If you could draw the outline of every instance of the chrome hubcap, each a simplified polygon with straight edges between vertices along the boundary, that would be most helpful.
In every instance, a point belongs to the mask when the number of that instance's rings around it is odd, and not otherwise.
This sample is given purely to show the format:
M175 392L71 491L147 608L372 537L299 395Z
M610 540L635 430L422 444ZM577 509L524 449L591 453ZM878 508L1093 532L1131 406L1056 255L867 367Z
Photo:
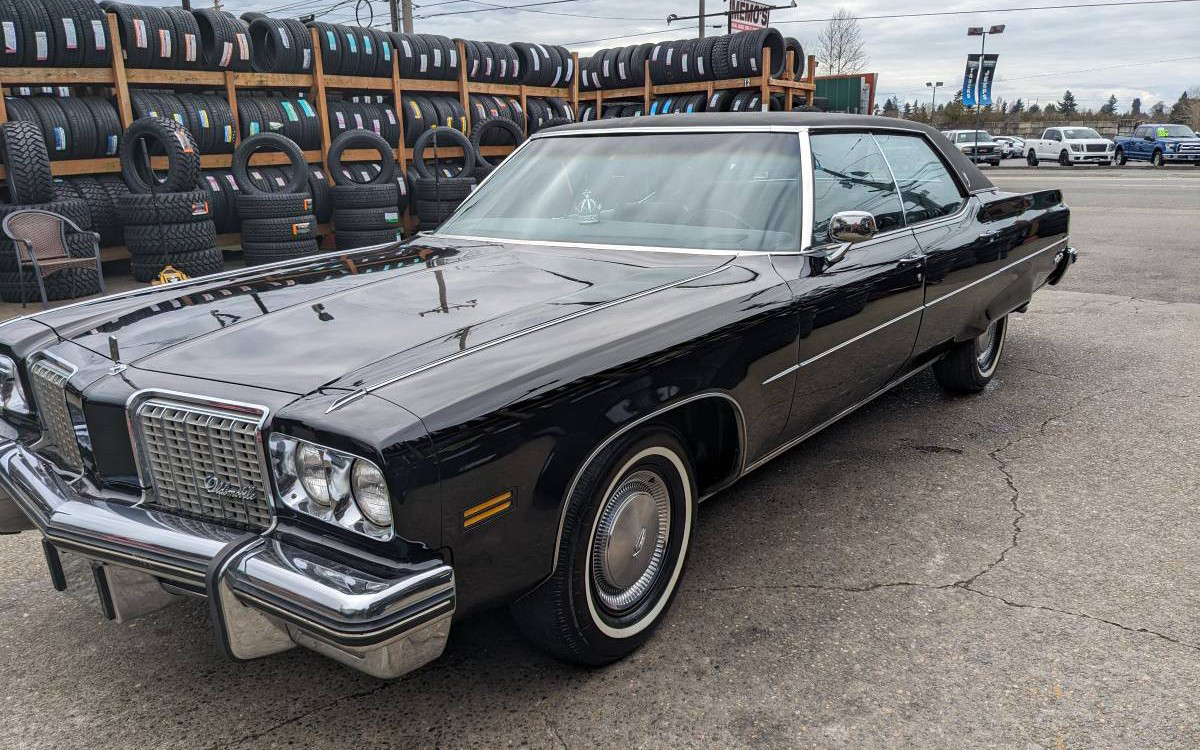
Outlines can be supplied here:
M666 483L655 471L643 469L632 473L620 482L602 508L591 552L593 576L597 597L604 607L612 611L624 611L638 603L652 587L663 567L671 520L670 496Z
M986 331L975 340L975 351L980 369L986 372L990 367L999 343L999 320L992 323Z

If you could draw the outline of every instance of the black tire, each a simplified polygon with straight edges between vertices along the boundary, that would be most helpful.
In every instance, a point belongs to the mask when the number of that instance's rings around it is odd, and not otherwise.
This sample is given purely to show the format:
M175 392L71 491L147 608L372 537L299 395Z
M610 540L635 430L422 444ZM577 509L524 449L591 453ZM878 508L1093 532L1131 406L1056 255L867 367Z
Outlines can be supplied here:
M382 208L373 208L337 209L333 215L333 224L336 232L351 231L387 230L402 227L400 212L396 205Z
M121 221L127 225L143 225L176 224L205 221L212 219L211 206L208 193L204 189L185 192L173 193L129 193L116 202L116 212Z
M223 271L224 259L221 249L214 247L190 252L164 253L135 256L131 259L131 269L135 280L143 283L153 281L168 264L191 277L202 276Z
M383 137L373 131L362 129L346 131L333 140L328 153L327 167L331 174L339 175L343 174L342 155L347 148L364 148L377 150L381 158L381 171L367 184L391 182L395 168L395 154L393 149Z
M481 147L485 138L493 133L500 133L502 138L505 134L514 146L518 145L525 139L521 127L507 118L490 118L475 123L471 131L470 141L476 155L476 174L490 172L498 164L501 159L494 164L481 154ZM531 104L533 100L529 100L526 105Z
M123 224L118 215L115 201L101 182L94 176L79 176L68 179L87 206L91 219L92 229L100 234L100 246L112 246L121 244L123 236Z
M391 184L337 184L332 186L330 191L333 210L341 208L385 208L398 205L399 193L396 183Z
M307 187L308 166L303 153L293 141L280 134L272 133L259 133L242 141L234 153L231 168L236 182L243 193L281 192L296 194L304 192ZM248 175L248 163L253 154L266 149L274 150L284 153L288 158L290 166L289 181L278 191L269 191L261 189Z
M83 97L79 99L88 109L96 129L97 147L94 156L99 157L108 157L118 155L122 129L116 108L111 100L99 97Z
M57 213L65 217L75 224L81 230L91 230L92 222L90 208L84 200L73 197L60 197L46 203L17 205L9 204L0 204L0 221L10 214L21 210L42 210Z
M473 174L475 170L475 153L469 138L456 129L439 127L428 130L419 137L414 145L413 160L413 168L420 177L433 177L435 167L431 167L425 158L425 152L434 142L435 137L439 144L444 144L448 138L449 145L463 149L462 163L454 169L452 176L467 175Z
M944 389L953 393L970 394L981 392L992 379L1000 362L1006 338L1008 317L1004 316L995 320L987 330L977 338L959 344L933 365L933 372L936 380Z
M337 230L334 235L335 247L339 250L347 250L373 246L394 244L402 239L402 230L399 226L393 229L369 230L365 231L343 230Z
M787 52L793 52L793 65L791 71L795 79L803 78L806 65L806 59L803 48L799 40L793 37L787 37L785 40L785 58Z
M44 277L47 299L51 301L73 299L99 293L100 287L97 271L90 268L67 268ZM41 299L33 269L19 273L12 271L0 272L0 299L6 302L40 302Z
M1160 168L1165 166L1165 160L1163 156L1163 151L1156 149L1153 153L1149 163L1154 167Z
M225 11L206 8L193 11L199 34L199 64L202 69L214 71L248 71L252 65L250 53L246 25Z
M594 666L611 663L633 652L649 638L669 608L683 574L696 514L696 487L689 457L676 433L665 429L653 429L614 442L584 467L568 500L555 569L550 578L511 606L511 611L520 630L531 642L562 660ZM623 511L633 506L635 492L647 498L637 502L653 504L643 510L654 515L641 527L642 535L622 534ZM649 548L644 540L652 522L656 527ZM622 554L632 551L628 558L618 558L606 549L620 549ZM625 583L642 569L633 583Z
M239 193L234 199L235 210L241 219L279 219L312 213L314 201L309 193Z
M243 219L241 227L242 241L249 243L261 243L295 241L315 238L317 222L315 216L307 214L283 218L255 219Z
M1119 147L1115 150L1114 163L1119 166L1123 166L1126 165L1128 160L1123 148Z
M173 68L194 70L202 68L202 54L200 29L196 18L190 10L175 6L164 6L163 11L169 16L174 32Z
M733 78L734 76L730 58L730 46L732 37L728 35L719 36L714 44L712 57L711 61L714 75L717 80L727 80Z
M1027 155L1026 161L1028 166L1036 168L1039 164L1038 158L1034 149L1030 149Z
M1068 151L1064 150L1060 152L1058 162L1060 166L1067 167L1072 167L1074 162L1071 162L1070 157Z
M149 117L136 120L125 132L120 145L121 174L131 192L140 193L163 192L185 192L193 189L199 177L199 153L191 134L175 121L160 117ZM160 178L151 165L150 157L154 145L166 151L168 163L167 173Z
M0 124L0 158L6 166L7 174L6 179L13 203L47 203L55 198L55 190L49 159L41 129L32 123L16 121Z
M216 247L216 236L215 225L210 221L203 221L175 224L151 225L126 225L125 230L125 243L131 255L136 256L142 255L171 254L210 249Z
M413 199L419 203L431 202L444 203L449 203L455 206L470 195L476 183L475 178L432 178L414 177L412 181L412 187Z
M259 265L292 260L316 254L320 252L318 241L310 239L293 242L249 244L243 244L243 257L246 265Z

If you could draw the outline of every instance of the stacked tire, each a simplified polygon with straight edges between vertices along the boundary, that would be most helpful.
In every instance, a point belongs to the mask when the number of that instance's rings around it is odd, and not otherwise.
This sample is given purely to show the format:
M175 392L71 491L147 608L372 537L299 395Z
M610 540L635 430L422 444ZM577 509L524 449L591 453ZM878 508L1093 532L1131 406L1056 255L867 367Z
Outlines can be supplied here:
M125 243L131 256L131 268L135 279L142 282L151 281L168 265L191 276L198 276L220 271L223 265L223 257L218 245L208 192L196 188L199 178L199 150L189 131L175 120L162 117L147 117L136 120L125 132L121 146L122 176L130 192L116 200L117 213L124 226ZM155 152L165 153L168 164L167 171L161 175L153 168L149 155Z
M212 9L200 9L193 11L200 36L200 55L201 67L206 70L217 71L250 72L253 66L249 26L246 22L224 11Z
M327 167L338 183L332 187L333 219L336 246L339 251L397 242L402 236L400 185L397 180L392 146L375 132L357 128L341 134L330 145ZM353 168L342 161L345 150L362 148L379 150L381 160L377 169L366 167Z
M317 218L314 212L314 202L310 190L310 172L302 152L293 141L277 133L259 133L243 141L235 152L232 164L232 175L238 189L234 199L234 206L239 217L244 258L248 266L290 260L318 252ZM272 191L252 176L249 161L256 152L269 149L284 153L289 159L289 168L281 173L284 177L278 191Z
M466 113L457 98L445 95L403 95L402 108L406 146L414 147L417 140L426 132L434 127L453 128L466 135ZM518 101L509 97L472 94L469 99L473 121L501 113L520 123L520 107Z
M515 42L510 45L518 56L522 84L531 86L554 87L568 85L574 74L574 64L572 56L566 48L559 46Z
M241 18L249 23L253 69L258 72L275 73L306 73L313 69L313 47L309 29L297 19L279 19L246 13Z
M468 81L516 84L522 83L522 68L519 55L512 45L490 42L462 40L464 46Z
M303 97L239 97L238 104L238 126L243 139L262 132L272 132L282 134L304 150L319 149L321 141L321 125L316 109L308 99Z
M793 69L798 74L803 71L803 51L796 39L785 40L776 29L768 28L721 36L679 40L598 50L589 57L580 60L580 89L585 90L617 89L644 86L647 63L652 84L673 84L755 77L762 73L764 48L770 49L772 76L777 77L783 74L786 63L786 51L790 49L797 53Z
M28 97L6 97L5 102L9 120L28 122L39 126L51 160L95 158L115 156L119 150L120 124L114 102L101 97L73 97L32 96Z
M531 97L526 100L527 114L527 127L530 135L544 128L575 122L575 114L568 102L561 98L543 98Z
M90 255L92 250L91 213L86 200L71 195L70 191L60 192L51 175L49 157L39 128L28 122L8 122L0 126L0 156L7 166L6 188L8 203L0 204L0 222L10 213L28 209L51 211L67 218L83 232L68 234L68 249L79 256ZM15 244L5 238L0 240L0 299L9 302L29 302L41 300L33 270L19 271ZM96 274L89 269L66 269L45 277L47 299L53 300L98 293L100 289Z
M227 101L224 97L208 94L174 93L135 90L131 92L131 104L135 117L163 117L174 120L190 132L202 154L232 153L235 140L234 121Z
M400 133L400 122L392 105L376 102L345 100L332 100L328 102L331 138L335 138L346 132L363 129L372 131L379 135L394 148L399 147ZM442 100L449 97L437 97Z
M419 219L418 228L423 231L435 229L452 214L470 194L476 184L476 148L471 140L456 130L445 128L437 128L427 132L415 143L413 156L412 201ZM436 141L441 146L462 149L462 160L452 168L427 160L426 153Z
M47 66L72 68L83 67L108 67L111 63L111 43L107 36L108 29L104 14L99 6L89 0L8 0L0 3L0 25L3 29L4 44L0 45L0 66L11 67Z
M121 245L124 240L123 224L117 209L117 201L129 192L119 176L107 175L86 175L65 177L58 181L57 190L60 197L71 198L83 201L88 208L91 219L91 229L99 235L100 246L105 247Z

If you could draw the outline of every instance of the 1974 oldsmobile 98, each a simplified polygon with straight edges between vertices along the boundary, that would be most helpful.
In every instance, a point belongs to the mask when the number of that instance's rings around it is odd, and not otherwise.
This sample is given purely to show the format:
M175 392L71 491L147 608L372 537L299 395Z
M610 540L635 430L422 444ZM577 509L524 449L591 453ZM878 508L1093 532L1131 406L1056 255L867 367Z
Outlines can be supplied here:
M36 313L1 328L0 531L39 530L54 587L88 593L110 619L124 620L188 597L206 598L217 641L230 657L248 660L301 645L379 677L394 677L438 657L454 620L506 603L530 640L567 660L600 665L632 652L663 618L682 575L699 502L927 366L951 392L978 393L993 377L1003 351L1009 314L1023 311L1037 288L1058 282L1075 257L1067 242L1069 211L1056 190L1020 195L1000 192L951 144L929 127L889 119L809 114L713 114L595 122L540 132L495 171L438 231L403 244L231 272Z

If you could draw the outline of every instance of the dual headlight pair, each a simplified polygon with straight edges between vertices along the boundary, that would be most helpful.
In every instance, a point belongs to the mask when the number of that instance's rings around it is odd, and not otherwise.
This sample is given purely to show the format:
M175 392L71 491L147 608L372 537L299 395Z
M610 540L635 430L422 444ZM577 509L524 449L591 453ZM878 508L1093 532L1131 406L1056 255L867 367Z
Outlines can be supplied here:
M296 511L365 535L385 540L393 536L393 521L390 496L384 475L378 466L369 460L282 434L271 433L268 442L270 464L277 486L279 498L284 504Z

